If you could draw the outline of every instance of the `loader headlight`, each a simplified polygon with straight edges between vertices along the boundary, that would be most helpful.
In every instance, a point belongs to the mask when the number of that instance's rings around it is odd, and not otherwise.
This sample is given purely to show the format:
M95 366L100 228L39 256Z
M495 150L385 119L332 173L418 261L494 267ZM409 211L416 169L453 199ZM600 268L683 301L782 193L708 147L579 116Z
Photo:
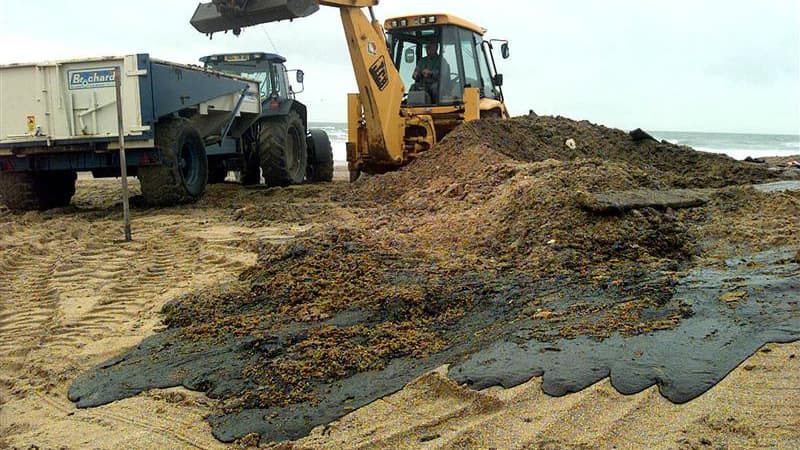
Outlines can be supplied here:
M426 17L420 17L419 19L419 23L425 25L423 24L427 24L428 20L428 18Z
M392 20L391 25L392 28L396 28L398 25L398 21L396 20Z
M429 16L428 19L428 23L435 23L436 21L436 16Z
M401 19L400 21L400 25L401 27L405 27L409 24L408 23L407 19Z

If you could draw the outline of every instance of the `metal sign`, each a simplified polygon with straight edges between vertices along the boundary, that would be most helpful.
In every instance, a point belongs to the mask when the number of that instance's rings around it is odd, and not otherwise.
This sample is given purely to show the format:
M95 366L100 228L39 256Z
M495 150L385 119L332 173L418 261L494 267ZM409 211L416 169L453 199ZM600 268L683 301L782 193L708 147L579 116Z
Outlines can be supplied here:
M238 54L234 55L225 55L224 57L224 61L227 62L240 62L249 61L250 59L250 55L244 54Z
M107 68L101 68L77 70L72 70L68 71L69 90L109 87L115 87L115 67Z

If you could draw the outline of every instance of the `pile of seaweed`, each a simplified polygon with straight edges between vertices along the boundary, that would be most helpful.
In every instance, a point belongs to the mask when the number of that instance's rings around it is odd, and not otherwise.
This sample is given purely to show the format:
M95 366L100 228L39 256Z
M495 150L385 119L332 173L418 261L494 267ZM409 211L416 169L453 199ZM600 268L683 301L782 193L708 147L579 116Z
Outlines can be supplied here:
M580 338L602 340L611 336L634 336L673 328L692 315L692 308L674 295L676 282L693 261L703 258L709 248L718 252L727 236L746 242L750 236L735 234L737 210L758 202L770 212L752 213L748 227L767 220L777 227L775 234L797 231L798 196L780 196L782 208L769 210L770 197L739 186L774 179L775 174L759 166L654 140L635 140L625 132L563 118L525 117L507 121L487 120L464 124L417 161L397 172L366 179L332 195L332 201L351 212L349 220L323 221L325 215L315 211L317 226L287 244L260 244L258 265L244 272L236 286L180 297L163 309L167 331L113 365L118 372L84 377L75 384L69 396L86 407L152 387L181 384L202 389L222 399L220 413L211 419L217 436L228 441L256 431L265 441L295 438L351 409L398 390L414 377L443 363L458 361L516 333L524 326L526 339L542 342ZM642 208L619 214L599 214L583 209L577 199L582 194L637 189L683 188L726 188L714 195L710 207L688 212L662 208ZM215 361L226 369L216 370L207 355L225 353ZM715 224L713 242L704 234L706 224ZM130 375L134 372L148 374L140 380ZM719 228L729 219L727 232Z
M752 184L777 177L763 165L743 163L725 155L697 151L690 147L672 144L666 141L659 142L647 136L634 138L631 133L583 121L574 121L560 117L523 117L509 121L484 121L472 122L461 128L451 138L460 141L488 139L487 143L501 152L517 160L534 162L547 159L570 160L586 158L597 158L609 161L620 161L648 170L665 184L674 187L721 187L736 184ZM575 145L565 145L567 140L572 140Z
M479 166L465 165L456 155L458 151L477 145L483 145L517 162L538 162L553 160L565 162L588 159L622 163L646 171L656 183L655 188L680 188L719 187L758 183L776 179L779 175L764 165L741 162L722 154L699 152L690 147L646 138L633 138L630 133L585 121L576 121L561 117L537 116L523 116L508 120L489 119L465 123L445 137L434 150L423 155L419 161L433 161L426 167L416 164L377 180L369 180L374 189L366 189L381 198L395 198L399 193L418 188L420 183L428 183L440 176L446 176L448 171L467 166L470 173L481 170ZM487 160L496 161L497 155L486 155Z

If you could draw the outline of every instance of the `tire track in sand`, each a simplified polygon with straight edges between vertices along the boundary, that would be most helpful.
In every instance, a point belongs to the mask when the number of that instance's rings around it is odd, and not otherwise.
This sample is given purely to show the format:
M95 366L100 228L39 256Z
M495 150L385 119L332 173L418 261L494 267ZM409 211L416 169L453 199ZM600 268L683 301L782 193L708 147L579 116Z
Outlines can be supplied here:
M56 290L63 293L63 314L60 322L52 331L47 344L54 346L72 346L89 338L100 338L134 331L155 320L156 312L165 300L164 295L177 286L195 285L198 278L209 282L233 275L244 266L216 252L210 253L199 239L187 237L175 223L181 220L173 216L155 214L138 221L134 242L121 244L113 242L118 230L111 227L73 250L66 270L54 272L51 282Z
M212 436L196 436L191 433L189 424L178 417L174 418L169 414L144 414L135 409L131 411L123 411L127 414L119 413L108 407L99 407L99 411L105 426L111 429L126 429L133 428L144 431L149 435L162 438L165 442L180 443L182 448L206 449L219 447L218 443ZM90 411L76 411L72 403L48 395L32 394L36 399L61 415L76 415L78 420L91 422L96 421L95 414L89 414ZM119 439L127 439L125 436Z
M47 332L57 315L58 291L51 286L48 281L52 274L54 257L40 252L34 246L27 249L15 248L0 257L0 360L11 369L11 373L25 374L25 360L30 352L42 344L42 338Z
M119 243L118 223L107 219L88 221L79 216L59 216L41 221L29 220L4 224L5 242L11 243L0 251L0 382L15 392L26 392L28 387L39 385L32 377L50 377L52 370L39 369L53 365L52 360L62 369L74 365L76 356L83 348L109 338L131 338L157 325L159 307L179 291L190 290L236 276L248 260L241 249L208 244L201 238L184 232L182 227L190 229L182 215L153 211L137 220L135 240L130 243ZM52 357L66 351L68 358ZM93 355L81 355L82 360Z

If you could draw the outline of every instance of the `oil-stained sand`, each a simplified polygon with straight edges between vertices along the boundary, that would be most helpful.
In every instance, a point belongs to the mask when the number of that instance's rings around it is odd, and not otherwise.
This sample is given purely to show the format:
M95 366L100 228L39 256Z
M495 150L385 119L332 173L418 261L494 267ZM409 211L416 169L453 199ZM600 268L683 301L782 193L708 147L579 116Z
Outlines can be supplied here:
M317 384L311 388L308 400L265 408L244 407L210 419L216 436L226 442L256 432L266 441L293 439L304 436L316 425L325 424L351 411L396 391L421 374L444 363L456 364L449 372L452 379L478 389L496 385L512 387L525 382L533 376L544 375L542 387L546 393L557 396L581 390L610 375L613 386L622 393L633 394L656 384L669 400L682 403L702 394L766 342L789 342L800 337L800 265L788 262L792 255L786 252L761 254L757 259L731 262L733 267L717 270L701 269L679 282L676 294L691 306L693 315L683 320L676 329L627 337L614 336L600 341L586 338L540 342L530 335L538 336L542 329L532 320L521 320L489 305L457 325L456 336L440 333L453 344L447 349L427 358L394 358L379 369L360 372L337 381ZM213 398L225 398L249 390L267 390L242 377L259 351L285 353L277 338L270 346L246 339L198 349L179 340L177 345L172 344L173 336L168 334L150 338L122 360L111 361L93 375L99 379L75 383L69 394L82 406L94 406L155 387L169 387L180 384L192 389L206 390ZM491 327L495 321L505 321L507 317L514 323L502 327L502 337L494 342L486 338L469 339L470 335ZM731 291L729 280L748 286L735 294L735 306L723 300ZM329 344L351 350L346 339ZM79 387L92 389L92 394L84 397ZM298 376L315 377L314 373L304 374L298 367ZM760 266L756 271L747 267L754 263ZM466 354L470 359L459 363Z
M313 427L394 391L425 370L497 347L497 342L546 342L545 354L556 354L562 339L616 340L651 333L657 336L680 332L702 301L675 294L691 270L786 245L786 237L797 233L798 196L791 192L766 194L733 185L776 180L777 174L762 167L652 141L633 142L624 132L558 118L525 118L506 123L489 121L466 125L408 169L332 192L332 200L350 211L347 221L310 231L289 245L263 245L258 266L245 272L240 285L225 292L200 292L177 300L164 309L168 331L143 343L138 349L80 378L70 395L82 405L101 404L154 386L188 385L222 399L220 411L210 419L218 437L227 440L258 431L263 441L300 437ZM643 208L619 215L598 215L582 210L575 196L581 193L644 189L716 188L705 207L689 210ZM542 369L520 360L521 375L509 367L496 368L495 380L514 385L535 375ZM713 375L686 389L685 400L736 365L725 359ZM587 371L562 385L582 386L608 372L601 367L597 374ZM655 379L644 369L625 389L644 388ZM764 335L780 340L797 338L753 332L746 348L755 349ZM462 378L483 386L491 377L477 370ZM568 137L577 140L577 151L563 144ZM796 271L780 274L796 284ZM214 370L213 359L225 370ZM733 359L748 356L741 351Z
M692 315L686 318L673 330L628 337L614 336L601 341L583 338L559 341L553 344L530 340L525 325L505 339L455 365L448 374L455 380L477 389L498 385L512 387L527 381L532 373L543 378L542 388L547 394L558 396L579 391L609 376L614 387L623 394L635 394L657 383L662 395L676 403L686 402L702 394L767 342L791 342L800 338L800 264L793 262L794 249L761 253L747 258L736 258L717 268L702 268L691 271L679 284L674 295L691 306Z

